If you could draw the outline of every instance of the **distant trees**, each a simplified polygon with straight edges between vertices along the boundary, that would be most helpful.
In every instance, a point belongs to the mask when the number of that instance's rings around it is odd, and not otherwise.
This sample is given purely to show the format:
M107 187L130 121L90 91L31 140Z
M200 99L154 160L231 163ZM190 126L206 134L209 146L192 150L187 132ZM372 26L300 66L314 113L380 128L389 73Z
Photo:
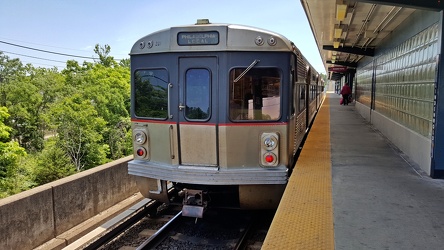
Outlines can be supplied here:
M109 54L111 48L107 44L103 47L96 45L94 52L100 57L96 63L85 62L81 65L76 61L68 61L65 69L60 72L56 69L36 68L31 65L24 65L17 59L11 59L0 52L0 198L42 184L64 177L76 172L94 167L112 160L131 154L131 142L129 108L130 110L130 80L129 59L117 63Z
M6 107L0 107L0 197L6 196L14 193L22 191L22 185L16 183L17 182L21 173L19 163L21 157L26 155L24 148L20 147L18 143L10 140L10 133L12 129L4 124L4 121L10 116Z

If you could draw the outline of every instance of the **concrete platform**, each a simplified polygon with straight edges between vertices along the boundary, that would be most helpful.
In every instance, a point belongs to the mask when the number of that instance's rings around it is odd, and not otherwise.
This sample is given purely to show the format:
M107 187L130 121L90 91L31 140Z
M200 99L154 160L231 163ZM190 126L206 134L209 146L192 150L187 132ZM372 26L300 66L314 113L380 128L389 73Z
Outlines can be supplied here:
M262 249L443 249L444 243L444 180L430 178L396 148L357 112L353 103L347 106L339 105L340 95L329 93L316 119L290 180L265 241ZM329 176L315 181L305 181L318 176ZM323 149L328 149L331 154L318 152ZM324 124L327 115L330 124ZM309 204L304 207L296 204ZM329 131L326 138L325 130ZM306 182L294 181L298 179ZM325 212L329 210L330 216ZM324 168L319 168L320 163Z

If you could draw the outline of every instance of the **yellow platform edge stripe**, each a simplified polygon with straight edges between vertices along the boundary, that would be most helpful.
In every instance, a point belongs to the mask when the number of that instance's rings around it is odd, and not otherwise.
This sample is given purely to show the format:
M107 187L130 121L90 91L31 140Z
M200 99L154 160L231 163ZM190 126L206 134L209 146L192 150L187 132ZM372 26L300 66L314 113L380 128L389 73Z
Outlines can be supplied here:
M262 247L263 250L272 249L334 249L334 225L332 197L331 157L330 134L330 113L329 98L325 98L323 103L311 129L286 188Z

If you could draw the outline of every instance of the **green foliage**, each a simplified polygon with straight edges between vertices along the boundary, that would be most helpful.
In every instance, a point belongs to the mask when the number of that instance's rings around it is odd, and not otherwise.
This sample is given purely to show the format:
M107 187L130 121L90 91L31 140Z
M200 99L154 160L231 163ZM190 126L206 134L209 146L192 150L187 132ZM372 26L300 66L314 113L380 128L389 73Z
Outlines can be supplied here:
M20 167L19 163L20 157L26 156L26 153L24 149L20 147L18 143L13 141L9 141L9 133L12 129L4 124L4 120L9 117L8 111L6 107L0 107L0 197L4 197L8 195L22 191L21 184L17 182L19 182L21 178L19 178L23 171Z
M116 62L115 62L113 57L109 56L110 51L111 49L109 45L105 45L104 47L99 46L99 44L96 44L94 51L99 57L99 63L105 66L106 67L110 67L116 65Z
M5 119L6 119L10 116L6 107L0 107L0 142L4 142L8 140L9 138L10 133L12 129L4 124Z
M0 177L6 177L9 171L14 169L17 165L20 156L26 155L25 150L19 146L17 142L11 141L9 139L9 131L11 131L11 128L5 125L4 120L9 117L8 111L6 107L0 107Z
M35 68L31 65L24 66L18 59L11 59L0 52L0 153L0 198L61 178L82 170L91 168L132 153L130 113L130 76L129 59L122 59L119 64L109 55L111 47L107 45L103 47L96 45L95 51L99 58L97 62L80 64L76 61L67 61L66 68L60 73L57 69Z
M33 179L36 185L42 185L70 175L76 172L75 169L76 169L70 158L63 149L57 146L56 143L57 140L53 139L49 139L45 144L45 149L39 154L35 157L36 161L33 175Z
M108 136L109 146L109 150L110 158L114 160L124 157L128 155L132 154L132 140L131 123L129 117L128 118L124 118L116 124L114 128L109 130Z
M100 128L100 134L104 137L100 140L108 145L103 147L94 148L96 153L100 155L104 153L108 159L116 159L120 158L125 154L131 154L131 145L124 144L124 148L121 144L126 138L126 134L130 129L129 115L130 103L130 87L129 83L130 75L130 69L116 65L113 67L106 67L101 64L96 64L91 67L88 65L80 68L76 67L77 72L72 71L64 73L71 75L76 74L66 83L69 85L76 85L78 81L82 83L77 94L81 100L88 100L92 108L97 112L97 116L102 117L105 123L104 128ZM102 159L100 157L95 160Z
M0 106L6 106L6 100L7 88L11 81L23 75L25 68L19 59L11 59L0 51Z
M123 59L119 62L119 66L130 69L130 59Z
M105 129L106 122L103 118L99 116L91 101L83 98L81 94L77 94L67 97L61 100L59 104L53 106L51 113L52 122L55 126L58 137L57 145L64 149L70 157L78 172L79 170L91 168L106 162L106 147L100 144L103 140L102 133Z

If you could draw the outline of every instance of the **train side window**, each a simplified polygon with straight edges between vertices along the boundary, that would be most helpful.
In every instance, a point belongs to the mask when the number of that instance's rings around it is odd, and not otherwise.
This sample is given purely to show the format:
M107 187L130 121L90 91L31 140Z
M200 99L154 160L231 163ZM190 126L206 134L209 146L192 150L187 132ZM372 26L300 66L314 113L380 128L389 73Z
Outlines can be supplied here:
M135 115L138 117L143 117L157 119L167 119L168 111L168 72L164 69L145 69L141 70L137 70L134 74L134 99Z
M305 90L305 85L299 85L299 91L300 95L299 102L299 112L302 112L305 108L305 104L306 100L305 99L306 95Z
M235 83L235 79L242 73L245 72L246 68L235 68L230 71L229 104L229 116L232 121L249 121L278 120L281 115L281 102L280 93L281 80L280 71L276 68L252 68Z
M296 100L297 96L297 93L294 70L291 70L291 87L293 95L293 100ZM297 105L295 101L292 101L291 108L291 115L294 115L296 111Z
M208 120L210 117L210 105L211 87L210 74L209 70L205 69L190 69L186 71L185 94L185 117L190 120Z

